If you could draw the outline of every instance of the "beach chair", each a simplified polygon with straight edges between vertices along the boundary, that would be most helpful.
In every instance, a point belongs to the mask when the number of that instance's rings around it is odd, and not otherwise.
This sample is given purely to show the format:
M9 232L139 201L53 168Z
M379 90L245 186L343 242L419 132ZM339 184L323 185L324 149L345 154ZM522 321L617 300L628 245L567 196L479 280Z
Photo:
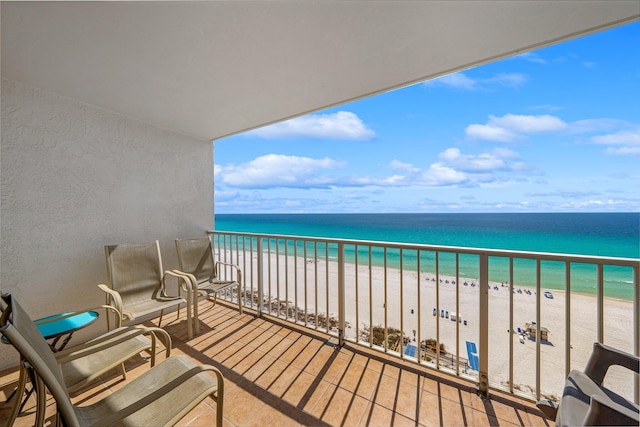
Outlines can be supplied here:
M173 272L186 278L181 281L183 290L187 292L187 301L193 302L193 310L194 330L195 334L199 334L198 307L198 296L213 297L213 304L215 305L218 293L233 288L237 294L238 307L241 315L243 311L241 300L241 286L242 272L237 265L214 260L211 240L208 236L203 238L176 239L175 242L179 265L180 269ZM229 267L235 274L235 278L220 278L221 266Z
M162 329L137 326L123 327L117 324L118 328L76 346L56 352L54 346L49 344L50 349L55 352L55 357L61 368L66 387L70 392L96 379L103 374L118 367L124 379L126 379L125 361L143 352L147 352L150 356L150 365L155 366L156 346L156 334L163 335L167 358L170 354L171 344L170 336ZM8 401L15 397L7 425L12 425L21 409L22 404L35 389L28 390L26 397L22 398L26 390L27 379L31 377L32 387L36 387L28 364L20 363L18 386L14 391ZM66 313L62 316L56 316L48 321L58 321L102 308L115 311L115 307L101 306L80 311ZM39 393L37 397L37 407L42 407L46 405L44 393ZM47 323L46 318L34 322L42 335L41 327ZM41 426L44 420L37 420L36 425ZM2 309L7 307L3 304Z
M6 305L0 317L0 332L18 351L23 359L33 369L37 393L44 393L46 387L55 398L59 420L64 426L153 425L173 425L208 396L216 400L216 425L222 427L224 386L222 374L215 368L207 365L195 365L185 356L174 356L168 358L130 382L96 402L82 407L72 404L58 360L30 318L14 298L7 294L2 296ZM37 419L43 419L45 407L37 407Z
M626 353L609 346L596 342L584 372L576 370L571 371L566 381L559 407L549 400L544 400L537 402L537 406L551 419L555 419L556 426L631 425L636 426L640 425L640 410L639 406L603 386L604 379L609 368L614 365L621 366L631 371L629 381L634 382L633 376L640 374L640 357Z
M193 337L191 317L191 310L185 299L179 296L167 296L166 291L166 280L170 276L178 280L184 277L169 271L163 271L159 242L157 241L150 243L105 246L105 250L108 278L108 285L101 284L97 286L106 293L107 304L112 305L119 311L122 321L133 321L141 317L160 311L158 326L160 327L164 310L183 304L187 305L187 330L189 339ZM109 317L107 313L107 325L110 329Z

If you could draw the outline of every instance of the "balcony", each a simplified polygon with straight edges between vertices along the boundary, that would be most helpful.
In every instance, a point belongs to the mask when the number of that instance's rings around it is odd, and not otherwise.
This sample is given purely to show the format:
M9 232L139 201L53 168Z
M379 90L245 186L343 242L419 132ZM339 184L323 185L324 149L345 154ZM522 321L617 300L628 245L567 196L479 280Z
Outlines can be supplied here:
M175 313L165 316L163 325L173 338L173 354L186 354L196 362L213 364L220 369L225 377L225 426L275 426L314 425L319 426L410 425L433 426L448 425L549 425L531 402L505 393L492 393L490 400L483 400L477 395L475 384L350 343L338 349L328 343L329 335L270 317L258 317L250 310L241 316L232 303L220 302L214 308L209 301L201 301L201 334L188 341L184 314L176 320ZM89 403L123 384L120 376L113 372L73 396L76 403ZM215 411L212 401L206 400L180 421L179 425L215 425ZM15 386L18 374L12 370L0 373L0 400L4 401ZM35 398L31 398L15 426L33 426ZM127 381L149 368L147 363L140 359L129 362ZM51 397L47 403L47 422L53 423L55 405ZM0 405L0 419L8 412L7 404Z
M640 265L637 259L610 258L378 242L210 231L216 257L223 261L239 265L242 270L242 295L246 312L241 316L234 306L237 296L229 293L213 309L209 301L200 301L200 334L188 341L185 318L170 314L163 325L173 337L173 354L186 354L198 362L216 365L226 378L225 418L228 425L503 425L543 425L548 423L532 402L543 397L557 399L569 369L583 369L594 341L602 341L637 355L640 344ZM115 374L74 397L77 403L87 403L123 384ZM613 371L611 387L637 403L638 380ZM215 418L214 407L205 401L181 421L181 425L211 424ZM18 378L15 370L0 374L0 399L6 399ZM30 402L16 425L32 424L34 402ZM141 360L130 362L130 379L149 366ZM590 296L579 293L583 280L592 281L597 294ZM609 297L620 289L630 293L630 299ZM218 272L224 278L231 278L233 269ZM47 414L55 414L52 400ZM621 289L611 283L625 283ZM553 282L557 288L545 288Z

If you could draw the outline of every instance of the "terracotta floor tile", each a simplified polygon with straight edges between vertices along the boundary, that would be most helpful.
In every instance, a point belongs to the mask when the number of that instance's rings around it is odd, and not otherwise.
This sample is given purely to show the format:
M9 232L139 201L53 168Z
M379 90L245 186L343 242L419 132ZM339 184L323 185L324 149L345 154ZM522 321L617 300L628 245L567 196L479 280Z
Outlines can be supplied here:
M285 372L289 368L288 364L279 360L274 360L270 363L268 363L265 369L255 378L254 383L259 386L265 389L265 390L269 390L274 384Z
M307 364L303 367L304 371L305 371L313 375L319 375L323 370L328 368L328 363L332 358L334 354L334 350L326 346L321 346L318 350L314 355L312 359L307 362Z
M276 334L267 340L264 344L260 346L261 350L266 351L270 355L274 357L279 357L286 351L290 348L294 341L287 337L279 334Z
M365 369L364 365L360 366L349 363L344 372L338 383L340 387L352 393L355 393L361 381L364 374Z
M300 369L304 369L308 364L316 355L320 349L323 344L317 341L312 341L307 343L303 349L291 362L292 365Z
M528 408L524 411L520 410L518 412L523 417L524 425L537 426L549 426L554 424L554 421L547 419L537 408L533 409Z
M246 347L240 352L243 355L237 361L235 360L227 361L225 364L228 368L241 375L245 374L251 369L255 366L260 364L267 358L272 357L264 353L259 350ZM248 353L243 354L245 349Z
M527 414L524 411L521 415L518 410L518 409L508 405L496 400L490 400L490 404L493 411L498 419L502 421L506 421L510 423L516 424L520 424L524 421L521 416L528 418Z
M401 371L400 375L400 379L402 383L404 383L412 385L417 387L420 383L420 376L416 373L405 369Z
M484 412L465 407L465 414L467 425L481 427L486 427L496 425L497 421L494 417L490 417ZM498 424L502 425L502 421Z
M356 395L352 397L347 413L339 425L346 426L358 426L366 414L366 410L371 403L370 401L361 397Z
M282 396L283 399L295 406L300 405L304 396L313 392L314 383L316 383L316 377L304 371L298 371L296 377L292 379L292 381L285 390Z
M393 417L392 419L391 426L396 427L414 427L416 424L415 420L412 419L404 416L401 414L397 413L393 413Z
M328 366L322 377L325 380L333 384L337 385L339 382L348 365L348 361L342 358L337 357L330 361L332 362Z
M281 372L273 382L269 388L269 392L281 398L293 383L297 377L302 371L298 369L291 365L288 365L283 372Z
M249 421L255 414L265 406L265 403L244 389L240 386L232 391L225 393L223 414L225 418L235 425L242 425Z
M176 425L178 427L204 426L206 425L215 426L216 422L216 411L207 405L203 402L195 408L188 414L183 417ZM231 422L227 424L232 425Z
M244 341L246 344L255 348L258 348L273 336L271 333L261 328L257 328L249 334L250 341Z
M309 408L308 412L315 417L321 419L324 414L330 410L329 406L333 399L338 389L334 384L329 384L324 389L321 395L317 399L313 406L308 406Z
M450 385L446 383L440 383L439 392L442 398L460 404L462 403L462 397L459 389Z
M313 382L313 386L306 391L300 399L296 406L301 409L308 413L312 414L313 409L315 408L324 397L326 393L331 393L335 388L335 386L325 381L320 380L318 383L317 379Z
M291 345L288 349L282 353L279 357L280 360L286 363L291 363L295 358L299 356L301 352L306 348L307 342L298 337Z
M324 397L312 412L313 415L319 418L323 421L331 425L344 425L346 419L356 420L359 422L369 402L364 399L345 390L340 388L332 388L330 393L325 393Z
M397 379L400 375L400 368L389 363L385 363L382 370L383 375L391 377Z
M408 384L400 381L395 403L394 411L410 419L415 420L417 417L418 407L420 400L420 396L421 390L415 385Z
M396 396L399 385L398 378L393 378L389 376L382 375L378 384L378 386L374 393L372 400L377 404L390 410L393 410L396 405Z
M226 366L232 367L240 365L248 358L250 358L255 353L261 354L261 352L258 352L254 349L245 345L241 345L237 350L224 359L221 359L217 357L213 359L220 363L224 364Z
M441 405L441 401L438 395L423 391L421 395L420 404L418 411L418 418L417 420L420 425L429 426L441 426L441 416L442 410Z
M366 399L371 400L373 396L379 385L381 378L381 372L372 370L367 368L363 372L360 379L356 393Z
M390 409L381 406L374 403L370 403L367 408L366 408L360 423L359 426L364 427L383 427L392 425L393 413Z
M235 340L227 340L220 343L222 345L215 347L219 350L217 352L209 351L205 353L213 359L222 363L234 363L232 362L227 362L227 359L232 357L245 346L241 343Z
M463 406L459 404L449 404L442 410L442 424L445 426L457 426L470 425L465 423L466 412L463 415Z
M288 416L268 406L265 406L260 410L249 420L245 423L241 424L242 426L253 427L279 426L284 427L293 427L302 425Z
M384 363L379 360L370 358L367 364L367 368L377 372L382 372L384 364Z
M439 393L439 382L431 378L425 377L423 377L421 382L422 384L422 389L428 393L437 394Z
M262 375L264 374L264 372L278 360L270 356L265 354L259 360L256 364L255 364L243 374L244 378L250 381L254 381Z

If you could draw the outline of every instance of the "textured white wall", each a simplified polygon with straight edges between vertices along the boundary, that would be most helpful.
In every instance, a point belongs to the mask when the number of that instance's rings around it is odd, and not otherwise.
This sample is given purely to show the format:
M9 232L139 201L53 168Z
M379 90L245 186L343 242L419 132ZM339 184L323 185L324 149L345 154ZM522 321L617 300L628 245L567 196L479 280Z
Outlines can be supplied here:
M3 79L1 103L2 118L0 184L1 201L0 208L0 291L14 294L34 318L62 311L79 309L104 303L104 295L95 285L107 281L103 246L107 244L160 241L165 269L177 268L174 239L178 237L201 236L213 225L213 147L211 142L185 136L26 85ZM5 344L0 349L0 368L18 362Z

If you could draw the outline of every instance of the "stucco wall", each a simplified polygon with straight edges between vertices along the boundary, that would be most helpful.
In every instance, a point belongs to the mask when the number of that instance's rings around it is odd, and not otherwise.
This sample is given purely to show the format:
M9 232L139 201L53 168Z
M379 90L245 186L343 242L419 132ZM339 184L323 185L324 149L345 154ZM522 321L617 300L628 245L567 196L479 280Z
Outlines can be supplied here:
M66 310L72 310L102 304L105 296L95 285L107 281L103 245L160 240L165 269L177 268L174 239L178 237L200 236L213 226L213 149L211 142L189 137L25 85L2 79L2 126L0 160L1 194L0 217L0 291L12 293L34 318ZM0 368L18 362L5 345L0 347Z

